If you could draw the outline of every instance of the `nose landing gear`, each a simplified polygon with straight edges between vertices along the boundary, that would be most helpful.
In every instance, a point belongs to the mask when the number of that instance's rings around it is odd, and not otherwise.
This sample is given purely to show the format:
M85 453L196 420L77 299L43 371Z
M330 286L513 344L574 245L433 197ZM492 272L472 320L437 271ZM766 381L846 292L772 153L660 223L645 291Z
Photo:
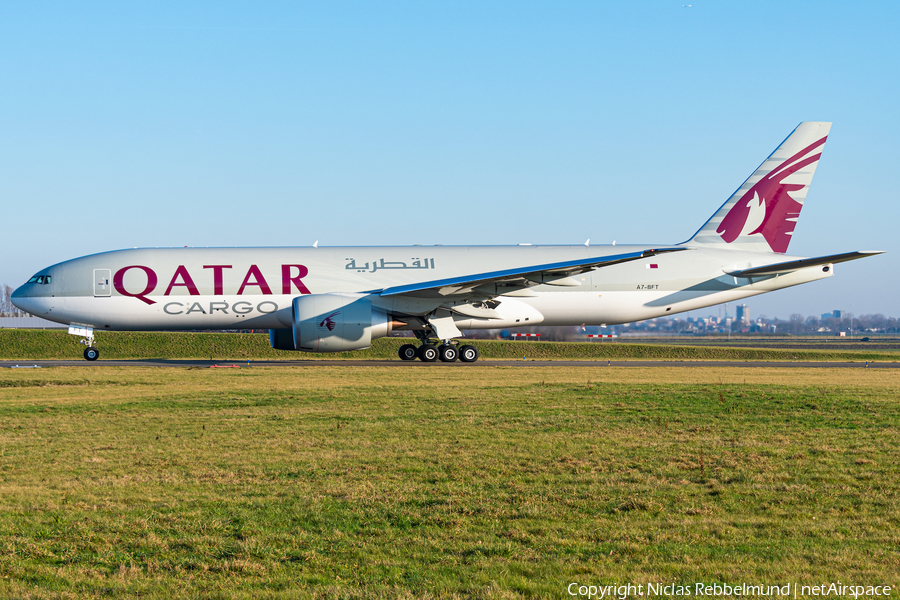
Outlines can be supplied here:
M70 325L68 331L69 335L74 335L81 336L80 344L88 346L84 351L83 355L86 360L91 361L96 361L99 357L100 354L98 349L94 345L94 335L93 328L89 327L74 325Z

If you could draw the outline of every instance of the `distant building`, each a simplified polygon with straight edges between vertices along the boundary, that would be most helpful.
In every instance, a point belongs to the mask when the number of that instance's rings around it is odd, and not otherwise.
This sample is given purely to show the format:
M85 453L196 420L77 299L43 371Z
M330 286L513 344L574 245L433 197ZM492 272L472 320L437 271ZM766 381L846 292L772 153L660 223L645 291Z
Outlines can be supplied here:
M750 321L748 308L746 304L741 304L736 306L736 317L737 321L745 325L749 325Z
M834 310L832 314L834 318L839 319L843 318L842 317L842 311L840 310Z

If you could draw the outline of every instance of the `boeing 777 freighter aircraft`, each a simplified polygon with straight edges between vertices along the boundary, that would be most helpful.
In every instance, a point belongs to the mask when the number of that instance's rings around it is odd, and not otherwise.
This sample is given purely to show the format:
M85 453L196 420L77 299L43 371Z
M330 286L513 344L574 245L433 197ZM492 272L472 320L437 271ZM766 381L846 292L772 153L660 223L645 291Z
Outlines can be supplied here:
M474 362L479 357L475 346L454 344L463 329L489 329L541 325L619 324L690 311L832 276L834 264L880 253L873 251L804 258L785 255L831 126L824 122L803 122L687 242L675 245L583 246L449 246L296 248L189 248L117 250L74 259L43 269L12 294L14 305L34 315L69 325L69 332L83 337L85 359L96 361L95 330L168 330L268 328L274 349L331 352L366 349L372 340L400 330L412 330L422 344L402 346L399 356L405 360Z

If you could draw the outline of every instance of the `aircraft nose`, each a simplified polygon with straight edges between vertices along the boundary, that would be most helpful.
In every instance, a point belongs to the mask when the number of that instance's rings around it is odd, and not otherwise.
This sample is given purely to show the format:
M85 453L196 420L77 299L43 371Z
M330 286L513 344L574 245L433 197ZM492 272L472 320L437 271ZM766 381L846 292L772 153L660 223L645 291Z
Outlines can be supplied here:
M30 300L24 291L25 286L19 286L10 296L10 300L14 306L23 311L28 312L32 312L29 300Z

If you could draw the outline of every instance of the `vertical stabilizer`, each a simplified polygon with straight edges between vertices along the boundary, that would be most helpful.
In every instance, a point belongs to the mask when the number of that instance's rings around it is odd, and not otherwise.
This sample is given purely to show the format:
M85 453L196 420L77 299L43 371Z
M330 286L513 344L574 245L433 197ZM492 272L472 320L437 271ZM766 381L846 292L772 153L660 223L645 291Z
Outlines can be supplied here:
M726 245L742 250L786 253L789 244L831 126L830 122L802 122L788 137L762 164L687 243L693 245Z

